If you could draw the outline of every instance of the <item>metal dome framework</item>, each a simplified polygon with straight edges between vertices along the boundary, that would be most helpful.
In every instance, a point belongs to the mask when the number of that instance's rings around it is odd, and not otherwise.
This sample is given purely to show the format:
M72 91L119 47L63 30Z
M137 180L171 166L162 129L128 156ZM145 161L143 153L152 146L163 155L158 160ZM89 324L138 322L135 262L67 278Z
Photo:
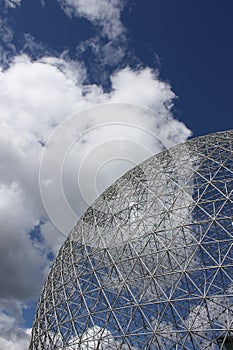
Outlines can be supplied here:
M78 222L61 248L45 284L38 306L33 328L30 349L35 350L79 349L83 350L106 349L138 350L147 349L233 349L233 194L233 131L228 131L197 138L181 144L152 157L127 173L101 195Z

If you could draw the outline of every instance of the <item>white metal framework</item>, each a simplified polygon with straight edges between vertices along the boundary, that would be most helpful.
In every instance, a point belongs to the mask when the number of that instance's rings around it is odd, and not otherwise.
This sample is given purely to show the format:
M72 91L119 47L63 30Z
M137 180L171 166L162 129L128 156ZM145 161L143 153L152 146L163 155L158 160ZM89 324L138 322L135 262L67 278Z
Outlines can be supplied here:
M30 350L79 349L83 350L106 349L138 350L147 349L232 349L233 323L233 161L233 131L227 131L193 139L154 156L128 172L101 195L78 222L61 248L45 284L38 306L32 333Z

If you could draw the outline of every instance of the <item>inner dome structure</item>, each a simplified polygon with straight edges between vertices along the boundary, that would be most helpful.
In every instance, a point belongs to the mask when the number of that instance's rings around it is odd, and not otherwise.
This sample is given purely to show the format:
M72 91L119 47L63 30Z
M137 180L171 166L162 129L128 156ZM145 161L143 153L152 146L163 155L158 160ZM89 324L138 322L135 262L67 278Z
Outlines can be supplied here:
M233 131L225 131L193 139L153 156L128 172L107 189L89 208L75 226L61 248L45 283L38 305L31 338L30 350L89 350L120 349L124 350L197 349L233 349L233 157Z

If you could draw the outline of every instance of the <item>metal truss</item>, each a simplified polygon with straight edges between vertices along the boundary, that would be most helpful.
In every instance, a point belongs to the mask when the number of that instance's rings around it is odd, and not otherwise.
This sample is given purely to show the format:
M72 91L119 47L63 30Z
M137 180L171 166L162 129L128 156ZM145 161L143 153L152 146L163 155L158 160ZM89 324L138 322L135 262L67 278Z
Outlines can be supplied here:
M197 138L164 151L147 160L127 173L101 195L78 222L61 248L45 284L38 306L32 333L30 350L50 350L67 349L71 350L120 349L124 350L161 349L230 349L232 345L233 329L233 163L232 155L233 147L233 131L228 131Z

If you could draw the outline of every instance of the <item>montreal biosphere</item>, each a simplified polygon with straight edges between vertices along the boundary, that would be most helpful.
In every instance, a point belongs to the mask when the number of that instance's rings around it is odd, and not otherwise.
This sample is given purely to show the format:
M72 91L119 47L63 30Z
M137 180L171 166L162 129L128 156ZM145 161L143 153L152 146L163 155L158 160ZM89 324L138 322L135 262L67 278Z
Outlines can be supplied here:
M233 157L233 131L225 131L193 139L153 156L126 173L105 191L89 208L75 226L61 248L53 264L42 291L33 326L30 350L100 350L117 349L128 350L183 349L187 350L218 349L233 349Z

